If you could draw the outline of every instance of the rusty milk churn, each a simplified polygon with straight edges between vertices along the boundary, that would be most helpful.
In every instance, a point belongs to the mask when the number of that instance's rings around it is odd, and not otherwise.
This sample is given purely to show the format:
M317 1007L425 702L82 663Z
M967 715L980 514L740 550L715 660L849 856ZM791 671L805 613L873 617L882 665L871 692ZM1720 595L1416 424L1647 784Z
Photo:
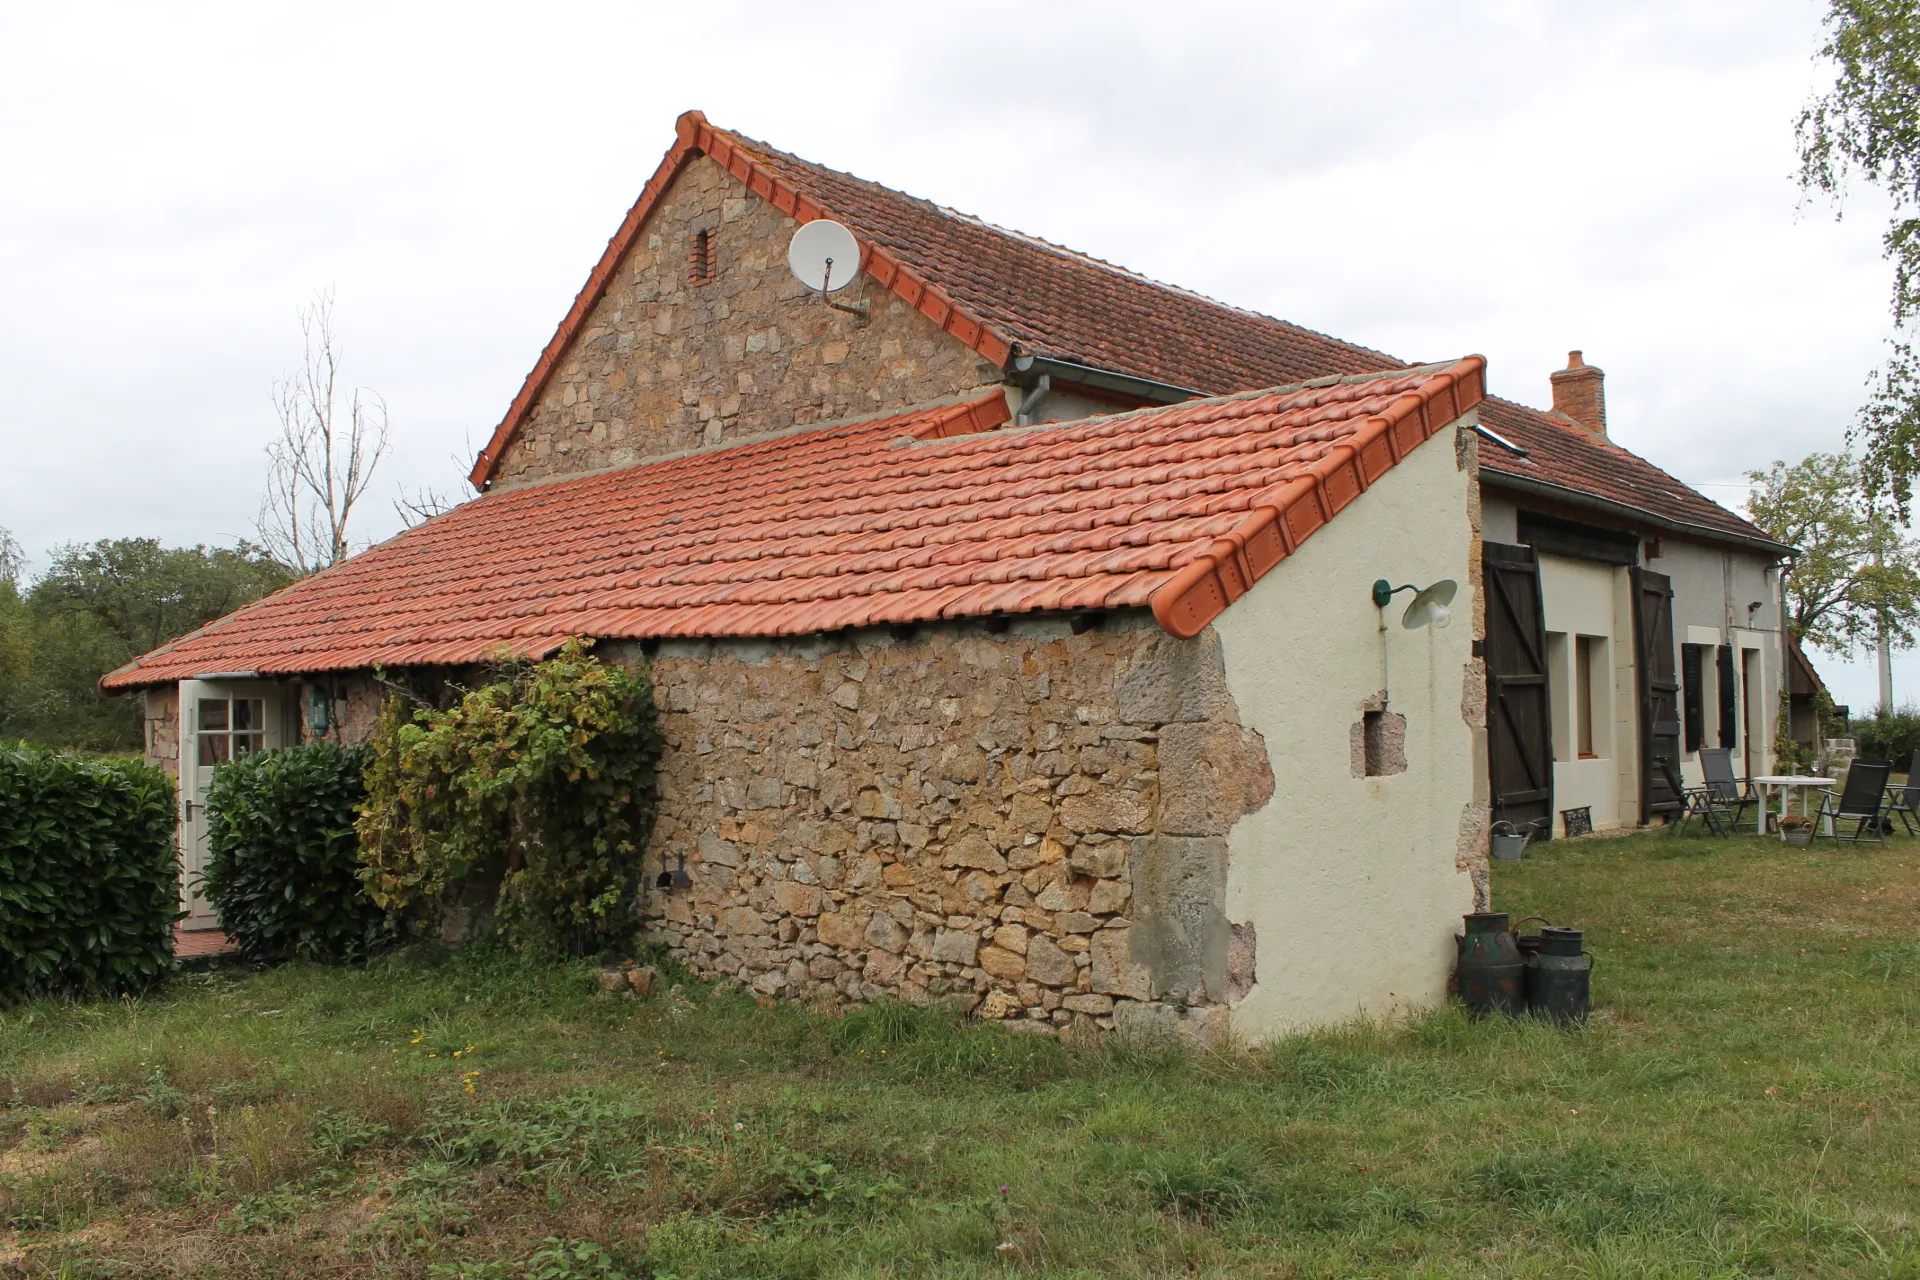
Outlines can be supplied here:
M1519 1017L1525 1010L1524 979L1526 968L1509 927L1509 913L1472 913L1464 916L1466 933L1456 938L1459 953L1457 971L1460 996L1471 1014L1481 1016L1496 1012Z
M1534 1015L1565 1025L1585 1025L1589 1015L1592 960L1583 950L1582 930L1547 926L1542 929L1538 951L1527 957L1526 991L1528 1011Z

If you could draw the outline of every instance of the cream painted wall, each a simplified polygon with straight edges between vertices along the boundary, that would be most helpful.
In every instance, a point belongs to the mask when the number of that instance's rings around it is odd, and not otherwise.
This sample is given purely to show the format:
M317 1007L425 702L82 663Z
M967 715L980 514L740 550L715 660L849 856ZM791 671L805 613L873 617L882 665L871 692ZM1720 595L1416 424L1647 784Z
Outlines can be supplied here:
M1226 905L1230 922L1255 927L1255 983L1230 1016L1235 1035L1259 1041L1296 1030L1435 1005L1444 999L1462 914L1475 909L1474 871L1484 868L1484 784L1477 782L1485 732L1469 722L1474 609L1471 566L1474 549L1471 447L1457 459L1456 429L1439 431L1240 599L1217 620L1228 683L1244 725L1263 734L1276 782L1273 801L1230 831ZM1368 588L1379 577L1422 586L1449 577L1461 584L1449 628L1406 631L1398 623L1409 596L1399 595L1387 613L1392 712L1406 717L1406 771L1390 776L1354 777L1349 748L1351 730L1382 691L1379 617Z
M1631 617L1618 614L1618 603L1624 596L1630 609L1631 589L1619 589L1630 573L1624 568L1544 553L1539 559L1549 659L1554 751L1554 834L1565 835L1564 810L1589 806L1596 830L1633 822L1637 813L1637 792L1625 795L1625 809L1619 755L1638 752L1630 720L1623 735L1621 709L1632 705L1637 695L1632 657ZM1605 644L1605 664L1593 674L1594 758L1580 759L1576 750L1574 708L1577 636L1594 637Z

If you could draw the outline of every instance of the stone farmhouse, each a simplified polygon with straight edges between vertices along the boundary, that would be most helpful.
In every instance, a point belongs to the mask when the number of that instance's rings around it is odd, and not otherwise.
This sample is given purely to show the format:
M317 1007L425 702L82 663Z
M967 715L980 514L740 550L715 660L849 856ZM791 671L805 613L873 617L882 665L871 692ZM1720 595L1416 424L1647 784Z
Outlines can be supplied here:
M364 736L380 694L372 669L458 675L504 653L539 657L580 636L614 659L648 659L666 743L644 918L683 964L783 998L944 1000L1035 1029L1117 1027L1245 1039L1432 1004L1444 995L1459 915L1483 903L1490 822L1548 824L1583 806L1597 828L1642 822L1672 800L1652 762L1724 741L1764 771L1781 669L1777 564L1788 549L1607 439L1600 371L1578 360L1553 377L1553 413L1487 396L1480 357L1415 364L1184 291L768 148L690 114L476 463L477 499L110 673L103 688L145 693L150 758L180 775L188 871L202 856L205 778L220 759L317 735ZM860 240L862 275L829 306L787 269L795 228L821 217L843 222ZM1395 586L1456 581L1455 626L1404 630L1370 595L1379 578Z

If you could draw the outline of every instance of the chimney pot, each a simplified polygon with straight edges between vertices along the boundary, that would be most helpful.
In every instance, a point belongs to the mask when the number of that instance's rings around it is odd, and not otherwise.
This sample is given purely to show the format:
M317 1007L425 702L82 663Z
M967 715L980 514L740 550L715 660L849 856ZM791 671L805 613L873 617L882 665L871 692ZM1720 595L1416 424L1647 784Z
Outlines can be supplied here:
M1585 364L1581 350L1571 350L1569 354L1567 367L1550 375L1553 397L1553 411L1570 419L1595 436L1606 437L1604 393L1604 373L1600 368Z

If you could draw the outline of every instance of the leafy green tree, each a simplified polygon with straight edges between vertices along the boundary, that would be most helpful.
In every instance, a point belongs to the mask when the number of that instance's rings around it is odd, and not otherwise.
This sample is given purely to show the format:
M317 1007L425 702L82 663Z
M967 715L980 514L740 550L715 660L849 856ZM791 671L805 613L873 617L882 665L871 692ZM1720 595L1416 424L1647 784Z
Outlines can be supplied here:
M156 539L116 539L59 549L47 571L22 594L14 576L0 582L0 738L25 739L45 744L103 751L130 750L141 746L140 712L134 700L104 697L97 688L99 677L125 662L287 584L292 575L255 545L244 542L234 548L164 548Z
M1802 642L1833 652L1847 652L1875 641L1883 613L1895 648L1911 647L1920 621L1920 545L1902 538L1900 527L1884 506L1872 503L1863 492L1860 465L1847 454L1814 453L1794 465L1776 461L1768 471L1750 471L1748 513L1754 523L1778 540L1802 550L1784 580L1789 626Z
M19 580L25 562L22 550L10 531L0 527L0 718L4 718L6 703L32 669L31 621L19 591Z
M1908 329L1920 316L1920 0L1830 0L1820 55L1836 69L1833 86L1804 107L1796 126L1802 190L1837 200L1856 178L1879 188L1892 199L1893 213L1882 247L1895 268L1891 307L1895 325ZM1889 361L1875 374L1870 401L1861 412L1856 431L1866 448L1860 476L1871 493L1888 498L1904 522L1909 512L1914 478L1920 471L1920 360L1911 341L1895 339Z
M243 540L235 548L164 548L156 538L98 540L89 545L68 545L55 552L50 570L36 582L29 597L37 612L49 617L82 615L98 623L123 643L126 661L286 585L293 575L258 546Z

